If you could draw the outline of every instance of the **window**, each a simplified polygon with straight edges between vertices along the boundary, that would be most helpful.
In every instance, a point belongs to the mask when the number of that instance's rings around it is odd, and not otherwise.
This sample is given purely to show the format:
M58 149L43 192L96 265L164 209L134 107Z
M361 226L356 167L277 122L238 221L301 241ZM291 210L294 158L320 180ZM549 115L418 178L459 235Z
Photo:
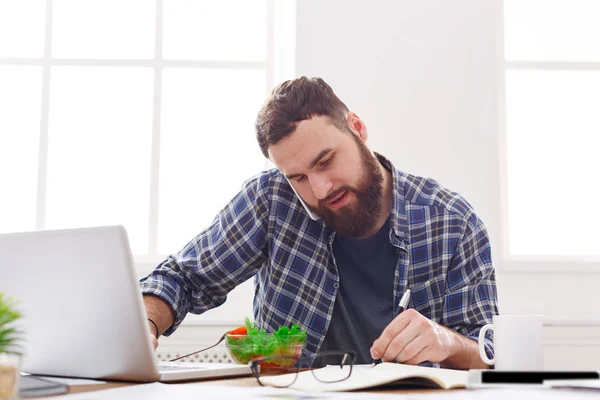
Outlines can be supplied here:
M506 164L504 193L508 224L504 235L508 240L508 256L547 258L554 260L572 257L597 260L600 255L600 213L599 209L600 187L598 183L600 138L600 27L597 22L600 18L600 2L593 0L504 0L503 26L504 32L500 47L504 52L501 62L501 88L500 121L506 124L500 131L505 132L504 147Z
M121 224L126 227L137 263L148 265L140 270L145 273L166 255L177 251L213 220L216 213L233 197L246 179L268 167L255 141L253 122L269 89L276 83L293 76L294 2L274 0L26 0L22 1L0 0L0 187L0 232Z

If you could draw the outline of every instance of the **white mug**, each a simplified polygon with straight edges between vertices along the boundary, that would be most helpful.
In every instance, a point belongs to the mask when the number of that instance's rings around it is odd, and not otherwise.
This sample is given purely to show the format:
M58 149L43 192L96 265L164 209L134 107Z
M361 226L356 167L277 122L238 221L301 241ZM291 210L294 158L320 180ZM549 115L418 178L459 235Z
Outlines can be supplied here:
M493 324L485 324L479 334L479 350L482 360L489 365L495 365L495 370L532 371L543 371L543 315L495 315L493 319ZM484 338L487 330L493 330L494 352L494 358L490 360L487 356L484 347Z

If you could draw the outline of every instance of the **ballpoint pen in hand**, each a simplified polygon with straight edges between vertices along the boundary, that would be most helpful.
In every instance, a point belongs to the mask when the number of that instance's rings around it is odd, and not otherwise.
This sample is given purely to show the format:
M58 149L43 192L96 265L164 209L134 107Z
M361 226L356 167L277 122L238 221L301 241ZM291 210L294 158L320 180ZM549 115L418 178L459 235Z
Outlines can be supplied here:
M405 311L408 306L409 300L410 302L411 290L409 289L408 288L402 297L399 303L398 308L396 312L395 317L397 316L404 311Z
M404 311L407 307L410 300L411 291L408 288L402 297L398 305L398 309L396 311L394 318L396 317ZM382 363L381 359L376 359L378 360L373 360L373 364L376 365Z

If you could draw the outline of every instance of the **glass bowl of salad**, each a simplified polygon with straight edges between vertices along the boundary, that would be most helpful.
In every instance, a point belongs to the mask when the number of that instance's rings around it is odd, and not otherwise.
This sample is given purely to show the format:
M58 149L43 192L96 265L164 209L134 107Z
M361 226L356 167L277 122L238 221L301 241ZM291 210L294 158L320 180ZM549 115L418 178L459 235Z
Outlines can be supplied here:
M301 356L306 344L306 332L301 330L297 324L292 325L290 328L283 326L273 333L267 333L264 329L260 329L246 317L246 325L227 332L225 336L226 347L229 354L236 363L245 364L256 358L274 356L287 356L297 358ZM262 372L269 369L273 370L290 368L294 366L296 362L293 358L280 357L282 358L274 358L267 362L260 363Z

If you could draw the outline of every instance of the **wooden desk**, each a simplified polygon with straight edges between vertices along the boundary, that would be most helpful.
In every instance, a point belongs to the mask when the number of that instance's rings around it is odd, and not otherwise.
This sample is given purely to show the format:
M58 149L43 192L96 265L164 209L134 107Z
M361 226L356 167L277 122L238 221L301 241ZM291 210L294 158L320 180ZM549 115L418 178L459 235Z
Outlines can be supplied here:
M240 378L233 378L217 379L201 381L196 381L173 383L168 383L168 385L183 385L187 384L202 385L206 385L244 387L255 387L259 386L254 377L244 377ZM104 384L86 385L74 385L69 387L69 394L102 391L108 389L117 388L135 385L135 383L119 382L108 382ZM419 394L439 392L442 390L428 389L372 389L359 392L374 393L397 394L419 393ZM57 396L47 396L38 398L45 399L56 397ZM465 390L463 389L455 389L458 390Z

